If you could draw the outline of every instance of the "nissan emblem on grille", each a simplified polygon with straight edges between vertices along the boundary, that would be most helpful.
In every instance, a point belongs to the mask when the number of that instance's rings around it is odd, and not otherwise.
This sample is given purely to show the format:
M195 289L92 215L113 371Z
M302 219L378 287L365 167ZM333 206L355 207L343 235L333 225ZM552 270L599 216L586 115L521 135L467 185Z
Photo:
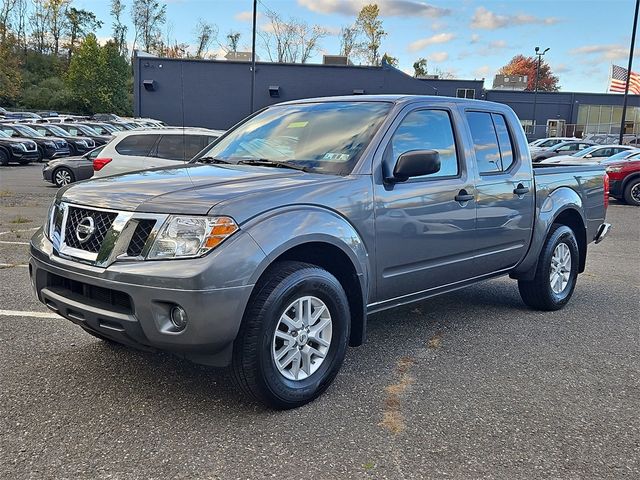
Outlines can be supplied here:
M82 219L79 223L76 229L76 237L82 244L89 240L95 231L95 223L93 217L87 216Z

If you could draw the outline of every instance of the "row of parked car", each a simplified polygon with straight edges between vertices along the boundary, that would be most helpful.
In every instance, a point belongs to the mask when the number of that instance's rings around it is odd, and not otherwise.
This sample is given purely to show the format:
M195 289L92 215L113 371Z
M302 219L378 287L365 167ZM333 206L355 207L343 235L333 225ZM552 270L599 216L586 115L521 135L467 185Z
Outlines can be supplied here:
M640 206L640 149L633 145L623 145L613 144L609 145L597 144L584 139L565 137L541 138L529 144L533 165L557 164L555 165L596 164L604 166L609 176L611 196L632 205Z

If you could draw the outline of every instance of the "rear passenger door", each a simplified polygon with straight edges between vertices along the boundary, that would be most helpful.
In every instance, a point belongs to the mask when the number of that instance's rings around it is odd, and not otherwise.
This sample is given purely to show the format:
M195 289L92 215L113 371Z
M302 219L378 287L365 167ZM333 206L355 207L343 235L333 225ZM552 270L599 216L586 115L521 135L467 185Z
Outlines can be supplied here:
M529 245L534 212L534 197L531 166L527 156L514 140L515 136L509 129L506 117L501 112L466 110L465 113L469 127L477 167L476 190L476 230L474 239L477 273L481 275L509 268L517 264L527 251Z
M143 170L148 167L147 163L150 155L159 139L159 135L155 134L133 134L126 136L115 145L114 148L117 155L113 154L113 161L108 164L103 170L110 175L130 171ZM106 153L112 154L109 150L105 150L105 156L111 156Z

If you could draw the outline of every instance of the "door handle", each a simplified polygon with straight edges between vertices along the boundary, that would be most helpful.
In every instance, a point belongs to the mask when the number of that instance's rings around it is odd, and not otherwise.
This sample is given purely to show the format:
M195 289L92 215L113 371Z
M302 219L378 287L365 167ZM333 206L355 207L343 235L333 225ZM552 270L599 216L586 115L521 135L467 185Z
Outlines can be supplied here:
M514 194L520 196L521 196L529 192L529 188L522 185L523 184L518 184L516 188L513 191Z
M466 190L462 189L458 193L454 198L456 202L460 202L461 203L470 201L474 199L474 195L468 194Z

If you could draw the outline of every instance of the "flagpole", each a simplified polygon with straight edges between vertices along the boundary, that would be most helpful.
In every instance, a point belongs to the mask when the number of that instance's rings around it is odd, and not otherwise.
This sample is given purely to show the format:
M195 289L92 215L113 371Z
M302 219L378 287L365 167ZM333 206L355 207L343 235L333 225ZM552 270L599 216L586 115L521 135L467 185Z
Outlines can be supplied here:
M626 121L626 114L628 101L628 97L631 75L636 34L640 4L640 0L636 0L635 12L633 25L633 29L629 53L629 58L623 105L622 117L619 138L619 144L623 143L624 132Z

